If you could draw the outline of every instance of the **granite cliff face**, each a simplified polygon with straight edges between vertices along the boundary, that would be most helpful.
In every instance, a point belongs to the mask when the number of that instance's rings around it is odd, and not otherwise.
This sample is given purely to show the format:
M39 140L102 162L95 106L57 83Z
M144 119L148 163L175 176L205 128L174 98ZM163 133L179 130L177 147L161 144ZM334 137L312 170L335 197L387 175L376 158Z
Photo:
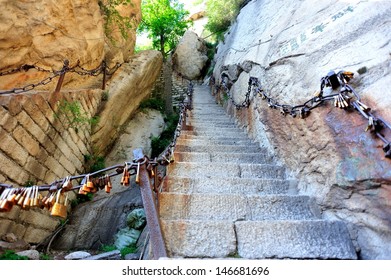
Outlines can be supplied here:
M100 65L103 59L107 59L109 66L118 62L121 63L134 53L135 35L135 30L141 18L140 6L141 0L132 1L132 5L121 6L117 9L122 16L130 17L135 29L128 32L128 38L124 40L115 27L108 31L114 40L115 44L108 39L105 33L104 17L97 0L91 1L83 0L45 1L41 0L23 1L13 1L1 0L0 4L2 8L0 15L0 32L1 36L0 43L0 69L14 68L26 64L39 66L49 70L61 68L65 59L69 59L70 65L74 65L79 61L80 65L88 69L92 69Z
M238 104L244 100L250 76L258 78L265 92L283 104L301 104L311 98L320 85L320 79L331 70L346 70L356 73L350 83L361 96L364 103L371 107L374 114L391 124L391 94L388 89L391 79L391 68L390 59L391 5L389 1L316 1L290 1L252 0L244 7L219 46L215 60L214 76L220 84L222 72L230 76L230 94ZM274 148L276 154L290 169L293 177L298 179L301 192L315 196L323 211L324 217L346 221L361 257L365 259L391 259L391 159L385 158L382 148L383 142L369 132L364 132L369 122L355 111L335 108L331 102L316 109L305 119L282 116L279 111L270 109L265 100L251 95L252 103L249 109L236 110L231 103L221 99L229 113L235 116L253 138L257 139L262 145ZM391 141L391 133L386 128L383 133ZM329 87L324 94L333 93Z

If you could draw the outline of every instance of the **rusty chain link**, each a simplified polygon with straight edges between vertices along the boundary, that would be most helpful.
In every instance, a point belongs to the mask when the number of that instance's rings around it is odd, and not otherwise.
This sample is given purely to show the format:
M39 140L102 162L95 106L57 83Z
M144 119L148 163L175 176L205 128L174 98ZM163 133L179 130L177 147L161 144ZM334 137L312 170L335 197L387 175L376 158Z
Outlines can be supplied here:
M266 100L270 108L279 110L283 116L290 115L294 117L306 118L313 109L317 108L325 102L332 100L334 101L334 106L345 110L354 109L360 113L364 118L368 120L368 125L366 129L378 137L384 144L383 149L387 158L391 158L391 144L380 131L387 128L391 131L391 125L387 123L384 119L377 117L373 115L370 108L362 102L359 95L348 83L354 77L352 72L342 70L336 73L332 70L325 76L321 78L320 91L316 92L314 97L299 105L282 104L267 94L262 88L258 78L254 77L249 78L248 89L245 95L245 100L240 104L236 103L230 92L230 88L228 87L229 79L228 75L222 73L220 85L216 84L216 79L212 76L210 80L210 84L217 92L223 90L235 107L239 110L250 106L250 99L251 91L254 91L254 96L258 95L264 100ZM324 95L324 91L325 87L330 87L334 90L340 88L340 92L335 94Z
M11 89L4 91L0 91L0 95L7 94L20 94L34 89L39 86L47 85L55 78L69 72L70 73L75 73L81 76L87 76L85 75L93 76L97 76L103 73L112 76L122 65L121 63L117 63L113 68L109 69L106 67L106 63L104 60L97 68L89 70L79 66L79 60L76 65L72 67L65 66L60 70L47 70L41 67L33 65L29 65L25 64L20 67L0 72L0 76L4 76L12 74L23 71L27 72L29 70L33 68L39 71L53 73L53 75L44 79L39 82L33 84L29 84L25 86ZM66 59L64 65L66 64Z

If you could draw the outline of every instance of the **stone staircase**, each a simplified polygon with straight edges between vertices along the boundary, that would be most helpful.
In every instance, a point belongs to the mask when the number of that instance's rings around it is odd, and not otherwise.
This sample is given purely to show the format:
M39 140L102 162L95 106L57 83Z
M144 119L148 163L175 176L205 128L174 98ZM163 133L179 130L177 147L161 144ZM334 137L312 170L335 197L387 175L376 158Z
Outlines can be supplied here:
M222 107L217 105L206 86L195 86L194 99L194 108L187 121L191 129L182 131L175 150L175 163L169 167L168 174L165 180L165 191L159 195L159 213L166 246L170 257L191 258L220 258L239 257L249 259L266 259L271 258L286 259L356 259L356 254L345 225L339 221L324 221L312 197L296 194L295 181L286 179L286 172L284 167L276 163L267 150L249 140L245 132L238 128L230 117L226 115Z

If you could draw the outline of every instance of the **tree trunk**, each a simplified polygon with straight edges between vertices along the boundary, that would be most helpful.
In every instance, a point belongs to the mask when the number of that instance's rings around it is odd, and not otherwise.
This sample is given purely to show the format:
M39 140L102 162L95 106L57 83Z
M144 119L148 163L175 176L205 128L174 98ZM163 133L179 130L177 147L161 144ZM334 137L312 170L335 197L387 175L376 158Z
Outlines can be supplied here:
M169 115L173 114L172 92L172 60L170 54L165 61L164 63L163 70L164 86L165 106L165 110L167 115Z

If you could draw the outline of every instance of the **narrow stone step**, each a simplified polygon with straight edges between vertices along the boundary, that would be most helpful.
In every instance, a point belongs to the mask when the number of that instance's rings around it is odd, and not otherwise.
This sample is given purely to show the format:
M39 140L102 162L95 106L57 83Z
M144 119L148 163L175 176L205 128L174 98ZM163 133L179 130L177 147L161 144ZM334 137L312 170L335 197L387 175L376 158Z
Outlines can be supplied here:
M207 163L214 162L237 163L245 163L264 164L273 162L273 158L269 155L262 153L231 153L219 152L209 153L203 152L199 153L195 152L175 152L174 157L176 162L192 162Z
M204 127L200 128L200 127L195 128L194 126L193 129L194 130L200 133L207 132L205 133L220 135L224 135L227 133L231 133L235 134L236 133L245 134L245 132L241 129L237 127L225 128Z
M163 185L165 191L170 192L189 194L192 193L209 193L232 194L250 195L255 194L259 195L276 194L295 194L297 191L297 181L293 180L271 179L240 178L231 178L227 180L221 177L207 178L209 179L201 178L193 178L174 176L169 175L165 179Z
M352 243L349 237L349 233L346 227L342 222L318 220L318 221L243 221L235 222L238 245L238 254L244 258L256 259L277 258L282 259L286 258L299 259L356 259L357 257Z
M165 238L167 251L170 257L207 258L223 258L238 255L243 258L250 259L325 259L357 259L355 251L344 223L336 221L311 220L289 221L210 221L188 220L161 220L162 228Z
M181 139L198 140L196 139L202 140L221 141L227 140L228 141L251 141L253 140L249 140L249 138L244 135L242 136L231 137L227 137L215 135L216 136L211 135L209 136L203 135L201 136L197 135L185 134L181 134L178 140Z
M200 177L201 178L213 177L238 178L260 178L281 179L285 179L285 168L283 167L270 164L241 164L219 163L184 163L178 162L168 166L168 173L172 176L182 176L194 178Z
M203 120L197 119L197 116L195 116L188 118L189 121L194 123L205 124L211 123L220 124L236 124L235 120L226 115L222 118L204 118Z
M194 135L199 136L218 137L248 137L245 133L245 132L241 130L237 132L228 131L212 130L195 131L189 130L182 130L181 133L181 135Z
M183 220L175 221L169 221L161 220L161 225L167 251L169 257L205 258L203 257L214 258L222 258L235 255L237 249L236 246L236 240L234 226L233 222L221 221L215 221L211 222L201 221L187 221Z
M308 196L290 195L263 195L265 196L253 195L215 194L191 194L169 193L164 192L159 195L160 204L159 211L161 219L168 220L229 220L233 221L244 220L250 221L263 220L292 220L315 219L320 218L320 212L315 206L314 202Z
M189 146L193 146L208 145L212 146L223 145L235 145L242 146L255 147L259 147L259 145L247 139L248 140L233 140L229 139L223 140L219 140L199 139L178 139L177 142L178 145Z
M226 152L228 151L234 153L266 153L266 150L259 147L255 145L251 146L243 145L211 145L213 144L207 145L197 145L192 146L182 145L178 144L175 149L175 151L180 152L205 152L209 153L218 152Z
M195 130L199 130L216 129L230 129L228 128L237 129L241 129L234 124L228 124L210 123L204 123L206 124L200 123L194 123L194 121L191 125Z

